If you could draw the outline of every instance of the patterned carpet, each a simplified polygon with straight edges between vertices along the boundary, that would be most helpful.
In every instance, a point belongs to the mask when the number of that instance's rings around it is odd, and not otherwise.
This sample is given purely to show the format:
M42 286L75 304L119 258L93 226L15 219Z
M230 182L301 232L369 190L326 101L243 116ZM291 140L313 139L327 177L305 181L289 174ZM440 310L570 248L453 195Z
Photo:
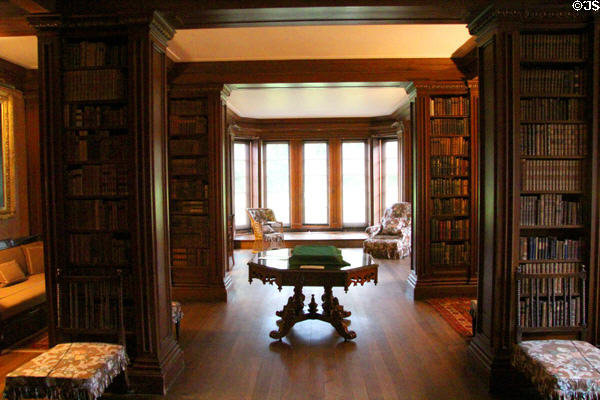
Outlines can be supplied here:
M449 324L453 329L466 338L470 338L472 335L472 320L469 311L471 298L458 297L456 298L435 298L426 300Z

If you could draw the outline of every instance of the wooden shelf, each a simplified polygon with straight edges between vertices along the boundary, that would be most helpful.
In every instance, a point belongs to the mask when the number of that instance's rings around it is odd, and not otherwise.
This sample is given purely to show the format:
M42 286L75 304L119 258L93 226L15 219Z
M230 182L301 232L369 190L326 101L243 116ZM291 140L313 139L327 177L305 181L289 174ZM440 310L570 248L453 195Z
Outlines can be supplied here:
M526 195L547 194L583 194L583 192L579 190L573 191L565 190L559 191L561 190L536 190L534 191L521 191L520 194L522 195Z
M106 70L120 70L127 69L127 66L88 66L70 67L66 67L62 66L64 67L62 68L64 72L81 71L85 71Z
M576 124L586 124L589 122L585 120L521 120L520 123L523 124L565 124L569 125Z
M431 243L453 243L470 242L471 239L467 238L468 239L431 239Z
M521 155L522 160L523 159L542 160L550 160L571 159L576 159L574 160L582 159L586 159L587 156L579 155Z
M70 228L66 228L64 232L71 233L91 234L100 233L122 234L130 234L130 230L114 229L116 230L110 229L86 229Z
M96 161L92 160L88 160L86 161L68 161L67 160L66 165L70 166L87 165L115 165L126 164L130 162L127 160L104 160Z
M470 138L471 136L467 134L432 134L431 136L430 134L430 139L437 138L450 138L459 137Z
M130 265L118 264L79 264L67 263L67 268L97 268L118 269L127 269L131 267Z
M440 195L435 195L433 194L428 197L433 198L466 198L470 197L470 194L458 194Z
M521 97L524 98L586 98L587 96L588 95L582 94L561 94L535 93L521 93Z
M205 138L209 135L206 133L202 133L204 134L169 134L169 139L173 139L177 140L184 139L200 139Z
M442 219L455 219L464 218L468 218L471 216L468 214L433 214L432 213L431 218Z
M430 118L433 119L460 119L469 118L469 115L430 115Z
M553 64L577 64L586 63L588 60L581 58L575 58L573 59L521 59L520 62L522 64L540 64L544 65Z
M519 260L518 263L521 264L533 264L552 263L583 263L583 260L577 259L572 260L564 259L545 259L543 260Z
M471 176L467 175L431 175L431 178L468 178Z
M519 327L523 333L538 333L549 332L547 333L556 332L579 332L585 330L585 327L581 326L569 326L567 327L561 326L557 327Z
M126 199L130 196L126 194L120 195L103 195L100 194L96 195L66 195L65 198L71 200L100 200L105 199L107 200Z
M451 263L447 264L441 263L431 263L430 265L433 267L455 267L469 267L469 264L465 263Z
M124 126L118 127L119 126L111 127L106 127L90 126L74 127L68 126L70 127L64 127L63 129L71 131L87 130L98 131L103 130L101 131L110 130L114 131L117 130L127 130L130 128Z
M172 215L181 216L179 215L186 216L208 216L208 215L205 211L204 213L198 212L187 212L171 211L170 214Z
M586 227L583 225L530 225L521 225L518 229L525 230L552 230L573 229L583 229Z
M170 154L169 157L169 158L174 159L186 159L204 157L208 157L208 154L184 154L186 155L180 154L174 155Z
M128 104L126 99L119 99L99 100L95 100L91 99L93 100L75 100L65 101L62 103L67 104L79 104L86 105L84 104L103 105L109 105L113 104L124 105Z

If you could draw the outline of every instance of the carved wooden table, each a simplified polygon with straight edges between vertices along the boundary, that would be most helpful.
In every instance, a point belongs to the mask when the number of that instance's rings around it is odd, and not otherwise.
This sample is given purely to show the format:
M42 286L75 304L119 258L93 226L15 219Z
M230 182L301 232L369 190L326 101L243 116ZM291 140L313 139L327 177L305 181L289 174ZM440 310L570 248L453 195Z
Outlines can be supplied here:
M281 292L282 286L294 286L294 295L289 298L287 303L281 311L277 311L276 315L282 318L277 322L279 329L270 332L270 337L279 340L288 334L290 330L296 323L309 319L317 319L330 323L345 340L355 339L356 333L347 329L349 322L345 319L351 315L350 311L345 311L343 307L332 293L332 287L343 287L346 292L351 285L362 284L371 281L377 284L378 264L374 263L371 256L363 253L362 249L342 249L343 259L352 264L338 269L311 269L289 268L288 259L291 254L291 249L281 249L260 252L248 263L249 269L249 283L255 278L271 285L275 283ZM322 313L317 312L318 307L313 294L308 306L308 312L304 312L304 303L305 297L302 292L303 286L316 286L325 288L322 298Z

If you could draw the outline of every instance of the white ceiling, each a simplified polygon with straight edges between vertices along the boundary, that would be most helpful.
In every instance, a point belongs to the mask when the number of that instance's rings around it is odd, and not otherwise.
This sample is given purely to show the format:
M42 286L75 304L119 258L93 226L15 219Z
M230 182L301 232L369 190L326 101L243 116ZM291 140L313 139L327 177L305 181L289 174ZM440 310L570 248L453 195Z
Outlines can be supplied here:
M252 27L178 30L169 44L170 56L177 62L252 60L367 58L447 58L471 37L465 25L391 25L348 25L314 26Z
M36 69L38 64L37 59L37 36L13 36L11 37L0 37L0 58L29 69Z
M302 85L296 85L296 87L262 87L233 89L226 105L239 116L258 119L267 118L322 118L345 117L367 117L386 116L391 114L409 100L404 87L369 87L349 85L345 87L324 84L319 87L306 87Z

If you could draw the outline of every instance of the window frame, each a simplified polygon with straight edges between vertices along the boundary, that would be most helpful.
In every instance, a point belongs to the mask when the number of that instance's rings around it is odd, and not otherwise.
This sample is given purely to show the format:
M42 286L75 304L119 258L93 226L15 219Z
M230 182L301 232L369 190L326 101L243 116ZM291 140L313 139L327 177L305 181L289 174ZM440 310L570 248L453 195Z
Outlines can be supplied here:
M381 166L380 179L381 196L380 197L382 215L386 208L389 207L386 203L387 191L386 183L387 173L386 164L387 160L386 153L386 143L392 142L396 142L397 150L397 154L396 158L397 162L396 170L397 182L397 189L398 197L395 203L399 202L402 197L402 178L400 173L401 147L400 149L401 142L401 138L397 136L380 139L380 147L381 155L380 162Z

